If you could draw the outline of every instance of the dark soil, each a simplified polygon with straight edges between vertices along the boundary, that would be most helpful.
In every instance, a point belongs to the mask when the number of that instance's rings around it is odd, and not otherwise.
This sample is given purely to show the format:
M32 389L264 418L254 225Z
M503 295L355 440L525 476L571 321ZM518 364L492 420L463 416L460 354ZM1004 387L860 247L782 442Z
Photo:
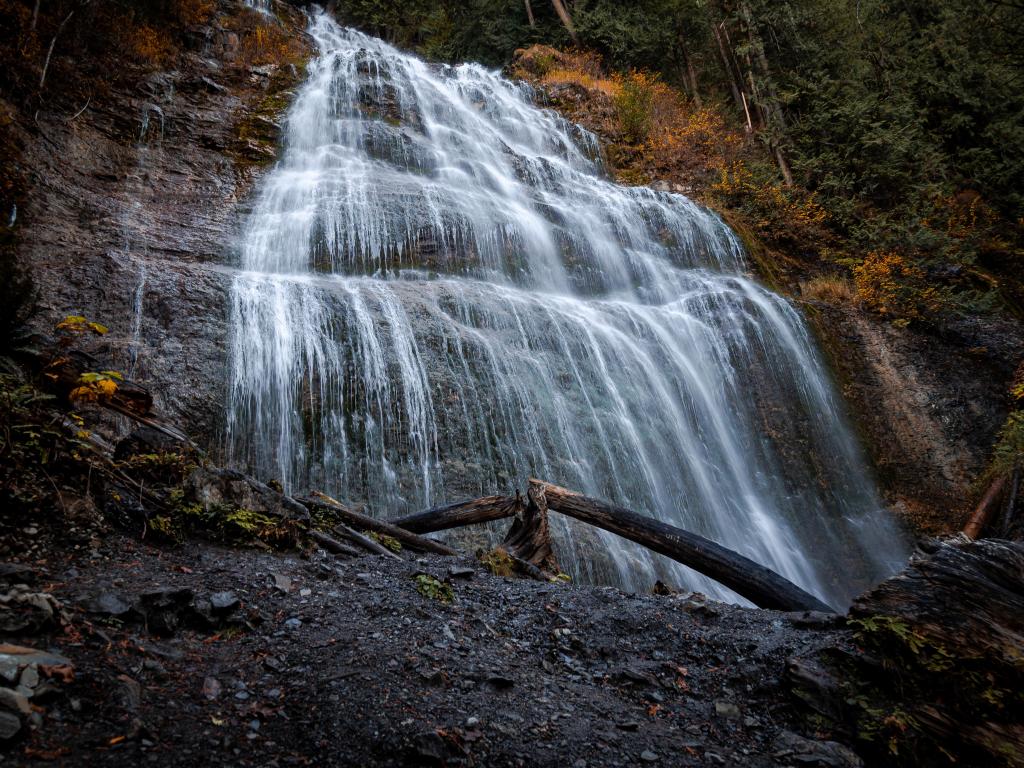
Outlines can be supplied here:
M53 683L48 697L35 696L35 723L0 753L0 761L21 765L452 765L523 766L708 765L856 765L860 762L838 744L803 739L783 677L789 656L850 641L829 617L805 617L707 602L699 595L640 596L609 589L493 577L475 559L362 557L343 561L317 551L303 555L229 549L198 542L163 550L121 535L109 535L51 557L35 548L34 572L17 575L56 596L71 619L64 629L6 640L63 654L74 664L74 681ZM417 590L419 573L450 582L455 597L448 605Z

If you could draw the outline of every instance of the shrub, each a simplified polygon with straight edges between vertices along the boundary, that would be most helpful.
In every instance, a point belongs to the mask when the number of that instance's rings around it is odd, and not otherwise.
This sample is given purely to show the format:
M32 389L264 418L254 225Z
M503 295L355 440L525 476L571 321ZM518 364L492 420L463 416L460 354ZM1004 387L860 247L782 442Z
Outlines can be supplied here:
M821 239L823 227L828 217L826 211L818 202L815 195L800 188L783 186L777 179L774 169L735 160L719 169L720 178L710 189L713 196L724 206L738 210L747 215L759 235L769 241L794 243L811 242Z
M897 325L906 325L912 321L926 321L942 310L945 302L942 294L936 286L928 284L924 270L893 251L874 251L869 253L862 263L854 268L854 277L857 293L866 306L882 315L892 318Z
M617 76L618 91L612 97L621 130L626 140L636 144L646 141L650 134L653 120L652 114L658 82L657 76L644 72L632 71L627 75Z
M454 599L454 592L452 586L446 582L442 582L437 579L426 574L418 574L415 578L417 591L423 596L446 604L451 603Z
M993 452L992 460L985 477L989 478L1011 472L1014 468L1024 466L1024 411L1016 410L1010 414L1000 431Z
M853 304L857 298L856 290L846 278L834 275L823 275L814 277L800 284L801 294L806 299L815 300L834 305L846 305Z

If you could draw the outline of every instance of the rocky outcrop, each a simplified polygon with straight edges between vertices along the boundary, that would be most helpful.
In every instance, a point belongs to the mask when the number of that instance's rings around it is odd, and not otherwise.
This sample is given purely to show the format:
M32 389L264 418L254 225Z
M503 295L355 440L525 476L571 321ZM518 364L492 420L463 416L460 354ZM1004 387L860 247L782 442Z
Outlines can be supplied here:
M815 303L804 304L828 355L854 421L875 468L879 484L892 508L920 531L936 534L959 528L960 517L966 515L976 491L973 484L989 460L992 443L1008 412L1007 389L1020 348L1024 348L1024 333L1017 322L988 319L959 320L934 333L898 327L853 307Z
M246 200L260 169L275 156L277 123L302 72L293 64L247 64L236 32L214 23L195 30L187 50L179 55L172 70L152 72L130 64L89 100L77 116L53 105L15 125L22 151L17 165L31 175L20 211L19 257L32 267L40 295L39 329L48 330L65 315L84 315L109 327L111 333L92 342L92 352L132 377L146 380L154 392L157 409L180 424L207 446L213 446L222 414L227 351L227 288L232 278L236 233L246 213ZM304 16L280 3L277 20L292 37L303 39ZM239 3L219 2L217 15L248 13Z

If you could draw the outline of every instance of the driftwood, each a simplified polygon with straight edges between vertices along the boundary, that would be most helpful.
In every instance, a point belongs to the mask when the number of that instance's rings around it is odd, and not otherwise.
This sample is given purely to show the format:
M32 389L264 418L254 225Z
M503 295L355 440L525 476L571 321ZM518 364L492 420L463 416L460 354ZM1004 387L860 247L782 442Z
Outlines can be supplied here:
M476 499L468 500L430 509L391 521L392 525L420 534L512 517L521 512L523 508L523 503L520 497L498 496L489 496Z
M334 527L333 531L349 539L370 552L376 554L399 560L403 559L373 539L360 533L343 523L339 523Z
M870 706L887 713L894 710L871 700L876 697L890 701L905 714L902 722L911 724L904 735L896 730L894 737L914 739L919 743L899 744L900 752L917 755L921 765L945 763L940 754L955 755L960 765L1024 766L1024 723L1020 716L1020 696L1024 680L1024 543L993 539L973 541L957 540L926 543L924 552L914 557L906 569L857 599L849 613L862 625L858 644L865 649L860 674L852 683L861 686ZM857 707L862 718L871 712ZM849 698L849 687L841 699Z
M307 532L310 537L326 551L333 554L339 554L351 556L361 555L361 551L342 543L322 532L314 529L309 529Z
M392 521L394 525L419 533L441 530L525 514L522 520L513 525L503 546L511 555L535 566L541 564L557 569L551 552L546 511L556 511L629 539L692 568L714 579L760 607L788 611L833 611L827 604L766 567L703 537L630 511L533 478L528 493L529 505L524 507L522 497L490 496L431 509Z
M583 521L631 540L707 575L760 607L788 611L812 610L829 612L833 609L816 597L769 569L706 538L627 510L536 479L531 479L530 486L542 489L549 509Z
M962 532L972 539L977 539L989 523L997 507L997 502L1007 484L1007 476L1003 473L993 481L966 524Z
M365 530L369 530L392 537L412 549L448 556L456 556L460 552L444 544L416 534L390 523L367 516L350 509L339 502L321 493L315 493L311 496L298 500L307 507L317 507L330 511L349 525Z
M528 501L527 506L521 517L515 517L512 525L501 545L502 549L524 570L530 575L536 578L538 574L522 567L526 564L541 574L558 575L560 569L555 558L551 541L547 504L543 487L531 485L528 491Z

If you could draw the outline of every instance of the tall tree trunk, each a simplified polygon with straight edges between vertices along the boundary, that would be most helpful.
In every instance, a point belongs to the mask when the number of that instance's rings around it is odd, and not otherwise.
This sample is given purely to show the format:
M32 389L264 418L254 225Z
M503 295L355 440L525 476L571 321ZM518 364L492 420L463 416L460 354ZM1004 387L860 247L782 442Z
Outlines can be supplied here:
M525 8L527 15L528 21L531 28L535 26L535 20L531 4L531 0L524 0Z
M570 14L562 0L551 0L554 8L562 23L565 27L574 43L578 43L578 40L573 22Z
M684 35L679 34L678 37L679 48L686 71L691 97L698 108L703 107L702 100L698 90L696 73L690 56L686 47Z
M793 176L783 148L788 127L772 77L763 42L756 28L750 7L747 2L740 2L740 11L746 25L750 50L754 52L758 69L767 92L765 97L755 94L764 116L764 124L771 130L770 145L774 153L781 173L787 186L793 186ZM753 66L748 52L748 62L751 66L750 75L752 89L757 87L754 85Z
M722 33L719 25L713 25L712 27L718 46L723 67L728 77L730 87L736 106L746 114L748 126L748 130L752 129L750 122L749 112L742 94L742 85L737 79L736 74L730 60Z

